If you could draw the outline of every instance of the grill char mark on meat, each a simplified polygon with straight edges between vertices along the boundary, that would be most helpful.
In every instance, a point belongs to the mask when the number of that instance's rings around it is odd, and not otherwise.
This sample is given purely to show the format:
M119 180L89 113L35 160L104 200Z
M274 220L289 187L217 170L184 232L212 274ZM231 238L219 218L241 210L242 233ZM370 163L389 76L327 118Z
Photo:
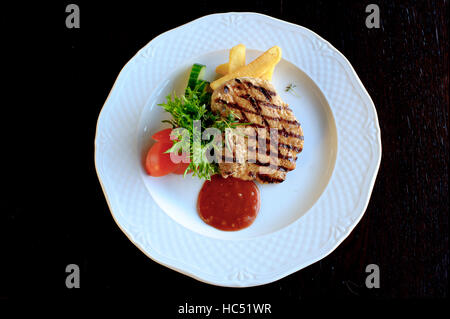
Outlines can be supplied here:
M286 177L286 173L294 169L296 165L297 155L303 148L303 136L300 124L296 119L291 109L285 104L274 90L271 84L262 80L250 78L239 78L228 81L222 88L218 88L213 94L212 110L220 112L223 116L227 116L227 111L236 110L239 120L248 124L243 127L265 128L268 137L267 129L278 129L279 136L258 138L258 130L254 133L247 133L248 140L246 140L244 147L240 146L234 150L230 157L221 156L225 163L220 164L220 169L224 177L231 176L246 180L255 179L262 183L281 183ZM245 152L246 156L244 163L237 162L236 154L239 147L239 153ZM257 139L256 147L250 146L250 139ZM272 139L276 140L281 139L278 143L278 149L271 143ZM261 167L260 171L257 167Z
M214 101L225 105L230 108L232 108L238 110L242 113L243 112L252 114L256 115L260 115L259 113L253 110L250 110L242 106L238 103L231 103L219 98L218 98ZM296 120L292 120L281 118L279 118L267 115L264 115L265 118L269 120L282 122L284 123L291 124L295 126L300 126L300 123ZM246 98L247 98L248 94L246 95L242 95L239 97ZM255 100L259 103L261 103L261 101ZM282 108L281 106L277 106L277 107Z
M260 180L266 183L280 183L284 181L284 179L281 179L270 176L272 175L259 173L257 175Z
M292 162L297 160L297 156L294 157L290 155L286 155L282 154L278 151L278 153L277 155L279 159L282 159L287 160ZM249 152L258 152L259 148L257 147L249 146L248 149ZM266 155L270 155L270 151L268 147L266 145Z
M277 93L267 89L263 87L258 85L254 85L254 84L248 81L243 82L248 86L248 87L257 89L259 91L265 96L268 101L270 101L272 100L272 96L275 96Z
M300 153L303 149L302 147L298 147L287 144L281 143L279 143L279 147L280 146L287 149L292 150L298 153Z
M279 141L278 144L279 147L281 147L294 151L298 153L302 151L303 149L302 147L294 145L286 144ZM258 136L256 135L248 135L247 138L252 139L258 139ZM270 144L271 143L271 139L270 138L266 138L266 144Z
M271 161L266 162L262 162L258 160L254 161L256 162L250 162L253 164L258 165L256 166L267 167L276 170L280 171L285 172L293 170L293 168L284 166L282 165L274 165L269 162ZM222 157L222 161L228 163L235 163L236 161L236 157L226 157L224 154Z
M256 114L260 116L262 118L262 122L263 122L265 127L270 127L270 125L267 121L267 120L262 113L261 107L259 106L258 101L254 98L250 96L249 96L248 100L249 100L251 104L254 108L256 112Z

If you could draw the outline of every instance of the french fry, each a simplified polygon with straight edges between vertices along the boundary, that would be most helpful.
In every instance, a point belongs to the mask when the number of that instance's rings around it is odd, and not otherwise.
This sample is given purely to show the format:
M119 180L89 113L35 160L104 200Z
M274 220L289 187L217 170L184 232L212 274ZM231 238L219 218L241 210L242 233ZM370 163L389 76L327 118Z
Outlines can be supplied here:
M272 77L276 64L272 66L270 70L263 74L260 78L268 81L271 81Z
M230 49L229 58L229 62L227 63L222 64L216 67L216 73L223 75L225 75L236 70L237 69L245 65L245 59L246 49L245 45L241 44L239 44Z
M243 44L239 44L231 49L230 52L229 63L225 63L220 65L216 67L216 73L221 75L225 75L237 69L245 64L245 47ZM262 79L269 81L271 81L274 70L276 65L273 65L271 69L259 77ZM230 62L232 66L230 70Z
M240 67L245 66L246 47L242 43L231 48L229 55L228 71L227 73L233 72L240 68Z
M210 84L210 87L214 90L222 84L227 81L234 78L241 77L261 77L264 73L268 72L280 61L281 57L281 48L277 46L274 46L262 54L253 61L247 65L242 66L234 71L227 74L218 79Z
M229 73L229 63L223 63L225 64L221 64L217 66L215 71L217 71L215 72L221 75L225 75Z
M229 64L227 63L226 63L219 65L216 69L216 73L220 74L221 75L225 75L229 73L228 71L229 69ZM270 70L262 75L261 78L262 79L269 81L271 81L274 70L276 65L274 65Z

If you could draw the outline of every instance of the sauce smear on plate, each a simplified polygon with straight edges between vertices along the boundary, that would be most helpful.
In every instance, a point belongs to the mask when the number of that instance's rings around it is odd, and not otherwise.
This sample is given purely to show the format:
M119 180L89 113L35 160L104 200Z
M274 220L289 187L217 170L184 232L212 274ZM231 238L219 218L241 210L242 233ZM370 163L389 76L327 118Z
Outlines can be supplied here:
M259 190L253 181L245 181L230 177L225 179L219 175L213 175L210 181L206 181L202 187L199 194L197 204L197 208L199 215L204 222L218 229L228 231L236 231L247 227L251 225L255 219L260 208L260 197Z

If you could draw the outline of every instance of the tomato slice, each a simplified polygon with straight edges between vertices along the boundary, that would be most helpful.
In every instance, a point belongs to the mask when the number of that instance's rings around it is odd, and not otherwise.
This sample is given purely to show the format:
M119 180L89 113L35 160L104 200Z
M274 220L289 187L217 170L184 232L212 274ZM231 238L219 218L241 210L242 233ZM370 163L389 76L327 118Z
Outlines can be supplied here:
M182 175L183 175L185 171L189 165L190 161L186 153L182 153L184 154L181 154L182 158L182 160L178 165L178 166L173 173L175 174ZM184 160L185 162L187 158L187 163L184 163Z
M185 171L189 165L189 163L179 163L177 168L173 171L174 174L183 175Z
M153 139L159 142L163 142L167 143L171 142L170 135L170 134L172 131L172 129L170 128L159 131L152 136Z
M149 175L157 177L166 175L173 172L173 173L181 175L184 173L189 164L181 162L179 163L173 163L171 159L169 153L164 153L168 148L172 147L173 143L170 138L170 135L173 129L165 129L158 132L153 135L152 138L157 141L150 149L147 154L145 161L145 170Z
M165 142L156 142L150 149L147 154L145 161L145 169L148 174L152 176L158 177L166 175L172 172L177 168L179 164L172 162L170 157L170 153L164 153L174 144Z

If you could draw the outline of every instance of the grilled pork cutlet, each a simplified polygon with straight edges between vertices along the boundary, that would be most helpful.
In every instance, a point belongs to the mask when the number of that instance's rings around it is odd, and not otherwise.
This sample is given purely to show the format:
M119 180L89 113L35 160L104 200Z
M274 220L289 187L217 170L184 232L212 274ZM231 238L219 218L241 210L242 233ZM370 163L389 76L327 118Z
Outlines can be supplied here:
M235 148L231 155L226 153L226 147L219 167L221 174L224 178L230 176L244 180L256 180L261 183L280 183L284 181L287 173L296 167L297 154L302 151L304 141L302 128L289 107L282 100L271 83L265 80L247 77L242 77L229 80L215 90L212 95L211 105L212 111L220 114L225 117L232 112L243 123L250 123L241 129L247 137L240 139L240 143L235 143ZM270 131L277 133L271 135Z

